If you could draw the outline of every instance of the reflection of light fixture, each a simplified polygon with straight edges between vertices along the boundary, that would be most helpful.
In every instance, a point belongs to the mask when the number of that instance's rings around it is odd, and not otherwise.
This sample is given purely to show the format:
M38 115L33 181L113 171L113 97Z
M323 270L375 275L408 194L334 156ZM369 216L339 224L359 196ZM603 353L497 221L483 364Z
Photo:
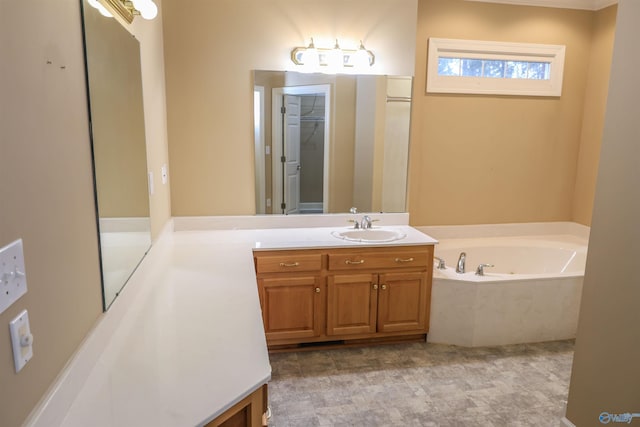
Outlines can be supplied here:
M373 65L375 61L375 55L371 51L366 49L361 41L358 49L341 49L337 39L334 48L316 48L312 38L308 47L295 47L291 52L291 58L293 63L297 65L302 66L305 71L322 71L327 72L354 71L363 70Z
M135 15L139 15L148 20L153 19L157 16L158 9L153 0L87 0L90 5L97 9L105 16L113 16L110 12L114 11L120 15L126 22L131 23Z
M314 42L312 37L309 46L302 51L300 57L305 69L311 72L316 71L320 64L318 51L315 47Z

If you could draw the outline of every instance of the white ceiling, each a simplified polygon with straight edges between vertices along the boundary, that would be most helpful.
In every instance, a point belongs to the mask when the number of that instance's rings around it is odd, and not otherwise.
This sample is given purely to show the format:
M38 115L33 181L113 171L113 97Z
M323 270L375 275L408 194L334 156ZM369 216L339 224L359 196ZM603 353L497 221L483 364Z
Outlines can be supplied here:
M611 5L616 4L618 0L466 0L469 1L477 1L493 3L500 3L529 6L538 6L562 8L593 10L598 10Z

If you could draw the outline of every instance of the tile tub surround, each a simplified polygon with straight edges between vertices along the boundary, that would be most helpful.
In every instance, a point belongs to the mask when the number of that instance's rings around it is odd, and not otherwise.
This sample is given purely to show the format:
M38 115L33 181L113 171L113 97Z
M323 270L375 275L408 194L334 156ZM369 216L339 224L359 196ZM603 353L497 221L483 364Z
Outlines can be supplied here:
M439 344L421 343L281 354L271 355L273 373L270 385L271 427L351 426L419 427L514 426L557 426L564 415L573 355L573 340L499 347L467 348Z
M336 239L330 234L337 226L302 228L214 230L173 232L173 224L169 223L111 308L103 315L76 354L27 421L26 426L104 427L200 425L216 417L269 379L271 373L258 296L252 250L322 247L358 247L364 244ZM407 226L390 224L408 235L401 244L429 244L437 241ZM342 217L339 226L345 226Z

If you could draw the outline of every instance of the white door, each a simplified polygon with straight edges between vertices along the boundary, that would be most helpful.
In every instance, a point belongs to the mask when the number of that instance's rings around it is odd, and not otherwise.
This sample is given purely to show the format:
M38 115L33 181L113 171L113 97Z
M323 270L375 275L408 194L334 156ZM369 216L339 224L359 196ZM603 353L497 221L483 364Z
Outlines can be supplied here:
M284 177L284 213L291 214L299 212L300 185L300 112L301 100L300 96L284 95L285 112L284 119L284 145L283 149L284 157L283 161Z

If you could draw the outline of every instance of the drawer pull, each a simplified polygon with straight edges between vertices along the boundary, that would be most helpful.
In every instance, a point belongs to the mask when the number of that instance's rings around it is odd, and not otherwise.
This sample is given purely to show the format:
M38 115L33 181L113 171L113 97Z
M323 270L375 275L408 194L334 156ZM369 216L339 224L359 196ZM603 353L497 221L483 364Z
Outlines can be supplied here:
M278 265L280 265L280 267L298 267L300 264L298 262L290 263L286 263L282 262Z
M315 290L316 293L320 293L321 291L322 290L318 287L316 287Z
M364 264L365 261L363 260L356 261L352 261L348 259L346 261L345 259L345 264L350 265L357 265Z
M400 258L395 258L395 262L400 263L414 262L414 258L412 257L404 259Z

